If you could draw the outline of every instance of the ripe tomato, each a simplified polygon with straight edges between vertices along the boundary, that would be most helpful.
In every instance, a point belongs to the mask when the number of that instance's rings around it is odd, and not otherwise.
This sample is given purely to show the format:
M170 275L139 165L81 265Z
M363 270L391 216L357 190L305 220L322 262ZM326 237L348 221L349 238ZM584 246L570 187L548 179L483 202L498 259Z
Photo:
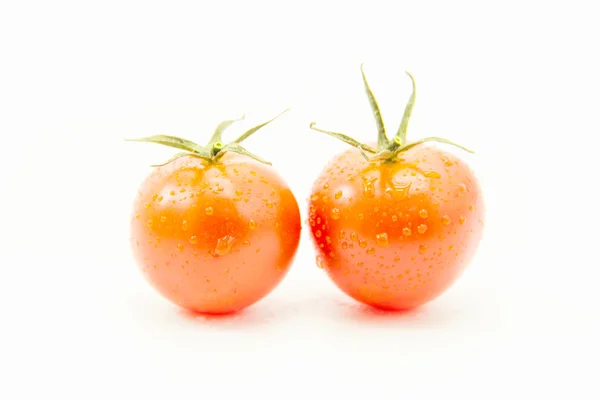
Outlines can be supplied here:
M363 145L344 135L312 128L336 137L356 147L334 157L324 169L314 184L309 201L309 221L312 239L317 252L317 263L341 290L358 301L383 309L397 310L417 307L439 296L459 277L474 254L481 237L483 222L483 205L480 187L470 168L457 157L436 147L422 143L427 141L452 142L439 138L430 138L406 144L406 127L414 102L414 90L398 134L393 141L387 139L377 106L363 73L366 90L374 110L379 130L378 146ZM365 152L376 154L370 158Z
M185 143L188 153L182 153L174 160L153 170L142 184L134 204L131 226L131 238L134 257L150 284L166 298L184 308L203 313L226 313L240 310L258 301L274 289L287 273L298 247L301 227L297 201L287 185L272 167L251 158L258 158L237 146L224 145L214 139L207 154L204 148L182 139L158 136L139 140L171 145Z

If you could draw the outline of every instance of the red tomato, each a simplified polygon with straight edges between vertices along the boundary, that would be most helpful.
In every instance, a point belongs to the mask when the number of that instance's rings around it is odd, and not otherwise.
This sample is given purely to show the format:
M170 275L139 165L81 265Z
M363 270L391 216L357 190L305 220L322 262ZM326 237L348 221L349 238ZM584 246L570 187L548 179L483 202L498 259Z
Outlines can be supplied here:
M287 185L272 167L254 160L246 155L226 153L213 160L191 155L186 155L155 169L142 184L135 202L131 224L131 237L134 256L149 283L167 299L187 309L204 313L226 313L240 310L260 300L275 288L287 273L298 247L301 227L297 201ZM224 147L218 142L219 149Z
M405 131L398 134L394 141L388 140L378 119L381 140L379 146L355 145L377 155L368 162L365 158L366 154L357 149L351 149L334 157L324 169L314 184L309 202L309 221L312 239L317 252L317 263L341 290L358 301L383 309L397 310L417 307L439 296L459 277L473 256L482 235L483 219L483 203L479 184L467 164L455 156L436 147L418 143L405 145ZM352 144L338 133L325 132ZM372 95L365 79L365 84L370 100ZM412 112L413 94L408 115ZM439 138L426 139L447 142Z

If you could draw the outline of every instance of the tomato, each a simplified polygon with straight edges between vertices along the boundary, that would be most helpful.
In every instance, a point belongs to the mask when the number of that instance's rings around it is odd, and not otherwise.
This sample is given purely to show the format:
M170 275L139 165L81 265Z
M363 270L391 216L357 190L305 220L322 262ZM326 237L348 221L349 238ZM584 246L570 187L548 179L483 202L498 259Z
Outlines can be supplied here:
M396 310L415 308L432 300L447 290L460 276L474 255L482 235L484 208L480 186L470 167L458 157L426 142L453 143L445 139L429 138L412 143L406 142L406 129L414 101L414 90L398 134L392 141L387 139L376 103L363 74L366 90L374 110L379 132L379 140L377 145L363 145L344 135L311 127L316 130L327 133L354 146L331 160L314 183L309 201L309 222L311 235L317 254L317 263L343 292L360 302L383 309Z
M193 143L172 137L157 136L139 140L186 147L187 151L166 164L155 168L142 184L134 204L131 222L131 240L134 257L149 283L166 298L184 308L198 312L219 314L238 311L262 299L282 281L289 269L299 244L301 225L297 201L285 182L272 167L262 162L256 161L257 157L235 146L224 145L214 139L209 151Z

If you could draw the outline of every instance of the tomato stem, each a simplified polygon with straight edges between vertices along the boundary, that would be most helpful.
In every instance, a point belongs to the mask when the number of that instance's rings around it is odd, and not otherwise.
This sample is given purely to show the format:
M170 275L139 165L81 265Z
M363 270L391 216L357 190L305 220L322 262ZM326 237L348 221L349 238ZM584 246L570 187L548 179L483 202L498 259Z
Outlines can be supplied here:
M243 120L246 116L236 119L222 121L216 128L206 146L202 146L189 140L167 135L157 135L136 139L126 139L126 141L153 143L179 149L185 151L176 154L164 163L151 165L155 167L163 166L184 156L189 156L201 158L212 163L218 162L228 151L247 156L265 164L271 165L271 163L250 152L239 144L261 128L275 120L290 109L288 108L273 118L249 129L232 142L225 144L222 141L222 135L227 128L234 123Z
M405 108L402 120L394 140L394 145L402 146L406 141L407 132L409 120L410 120L414 106L416 98L416 85L415 80L413 76L410 72L406 71L406 74L410 77L412 84L412 92L408 102Z
M373 114L376 124L378 132L378 150L381 150L385 148L389 145L389 140L387 137L384 124L378 104L369 84L365 74L363 64L361 64L360 67L363 82L365 89Z
M412 82L412 92L404 111L403 117L397 132L393 140L389 140L386 135L383 121L378 104L370 88L364 70L362 63L360 68L365 89L376 123L378 132L378 142L377 149L370 147L343 133L324 130L316 127L316 121L309 124L310 129L326 134L344 142L358 149L362 156L368 161L373 162L377 161L390 162L395 162L399 154L421 144L428 142L435 142L447 144L455 146L473 154L473 151L463 146L444 138L438 137L428 137L412 142L407 142L407 134L408 126L413 110L416 98L416 85L414 77L410 72L406 71ZM367 155L365 151L374 154L371 156Z

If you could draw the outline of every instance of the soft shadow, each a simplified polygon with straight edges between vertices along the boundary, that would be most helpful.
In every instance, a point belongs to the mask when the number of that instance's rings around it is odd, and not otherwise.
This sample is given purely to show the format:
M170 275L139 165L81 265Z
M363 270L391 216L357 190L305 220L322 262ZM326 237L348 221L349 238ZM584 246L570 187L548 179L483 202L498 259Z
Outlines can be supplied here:
M346 323L365 325L384 326L392 326L408 328L437 328L450 325L459 325L464 323L464 312L461 312L459 308L447 302L438 302L434 301L417 308L407 310L393 311L380 309L359 303L349 299L335 300L330 299L333 306L328 309L329 316Z
M274 323L286 318L296 313L296 308L290 304L278 302L277 304L259 303L242 310L236 312L225 314L209 314L196 312L185 309L179 308L177 314L187 321L189 321L207 326L224 327L244 327L261 326Z
M423 307L404 310L385 310L362 304L349 305L338 305L346 310L347 317L363 322L378 321L414 320L418 318L428 311Z

